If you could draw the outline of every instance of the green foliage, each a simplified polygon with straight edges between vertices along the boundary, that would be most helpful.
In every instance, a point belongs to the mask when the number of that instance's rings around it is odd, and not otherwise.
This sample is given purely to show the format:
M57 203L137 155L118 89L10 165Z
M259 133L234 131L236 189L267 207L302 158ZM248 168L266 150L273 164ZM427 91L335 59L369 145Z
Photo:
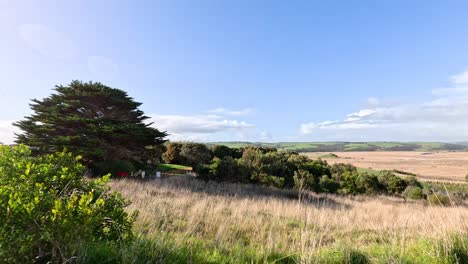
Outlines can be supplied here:
M419 182L415 176L408 176L403 180L405 181L407 186L412 186L416 187L423 188L423 185Z
M410 185L408 186L407 186L403 193L403 196L409 199L417 200L420 199L424 199L424 194L422 188L416 186Z
M268 186L273 186L279 188L280 188L284 187L285 183L285 179L281 177L276 176L267 174L268 173L259 172L261 173L254 173L252 177L255 181L259 181L258 182Z
M33 114L14 124L24 132L17 137L17 143L25 144L33 148L38 154L46 154L61 151L65 148L75 154L83 156L83 161L89 164L95 162L109 160L126 160L140 163L145 162L144 158L145 147L162 144L167 134L152 127L144 121L148 119L139 108L141 103L136 102L123 91L108 87L100 83L73 81L67 86L55 86L56 93L42 100L33 99L31 106Z
M211 150L213 156L221 159L225 157L232 157L232 153L233 155L231 148L228 147L223 145L214 145L216 146L212 146L210 150Z
M333 178L337 180L338 181L340 181L342 177L345 173L357 173L357 168L350 164L338 163L330 166L330 170Z
M131 226L136 215L129 216L123 209L128 204L119 194L109 191L105 184L108 177L97 180L88 180L83 177L84 167L69 153L64 152L45 156L32 157L28 147L24 146L16 147L0 147L0 262L7 263L48 262L62 262L75 256L81 245L94 241L125 241L132 238Z
M468 183L468 173L465 177L465 181L467 181Z
M212 158L211 153L207 146L205 144L197 143L187 143L183 144L180 150L180 154L183 159L186 162L181 164L188 165L194 167L198 166L200 164L204 164L208 163L211 159Z
M224 146L212 146L212 151L214 158L209 164L199 164L197 172L201 178L221 181L240 182L249 182L288 188L296 188L300 190L309 190L317 192L352 194L364 194L373 195L381 193L399 194L404 191L407 185L416 186L422 186L415 177L401 178L388 171L383 172L377 178L376 173L361 172L355 166L348 164L339 164L329 165L324 159L312 160L305 156L295 153L280 151L271 148L255 147L250 146L243 149L242 157L238 158L233 157L238 149L229 150ZM173 147L168 146L168 150Z
M374 195L380 192L380 189L378 179L375 175L373 175L365 173L360 173L362 174L358 174L355 180L355 184L357 192L358 193L363 193L367 194Z
M325 175L321 177L319 182L320 190L321 192L330 193L336 193L340 187L338 182L336 180Z
M201 165L209 163L212 157L211 152L205 144L197 143L186 143L172 142L167 145L166 151L163 155L164 163L173 164L179 164L191 166L195 168Z
M449 197L446 195L444 194L434 193L428 195L427 198L428 203L432 205L444 206L448 206L452 205L452 204Z
M304 170L299 170L294 172L294 183L296 188L300 190L304 189L307 190L319 190L319 187L317 181L318 179L312 174L308 171Z
M248 172L242 164L238 160L228 156L221 159L219 158L214 158L211 163L208 167L208 173L204 176L212 180L234 182L249 182L249 176Z
M378 178L378 182L383 186L387 193L392 194L399 194L403 192L406 188L407 186L407 182L401 178L389 171L383 171L379 174Z

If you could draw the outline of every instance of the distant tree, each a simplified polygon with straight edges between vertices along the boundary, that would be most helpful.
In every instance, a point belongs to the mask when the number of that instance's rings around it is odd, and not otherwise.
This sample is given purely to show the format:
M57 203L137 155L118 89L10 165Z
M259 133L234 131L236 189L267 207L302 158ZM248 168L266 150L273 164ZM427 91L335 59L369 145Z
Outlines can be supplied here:
M162 144L167 134L152 127L150 123L144 123L148 118L138 107L142 104L135 101L124 91L106 86L98 82L92 82L84 83L80 81L74 81L66 86L55 86L56 93L42 100L33 99L31 106L33 114L14 124L24 132L18 135L16 142L27 145L40 154L61 151L65 148L77 155L81 155L86 163L111 160L127 160L142 162L141 158L147 146L153 146Z
M184 165L189 165L195 167L199 165L205 164L209 163L212 158L211 153L207 146L205 144L197 143L186 143L182 145L180 153L181 157L184 159L185 163Z
M211 146L211 151L214 157L217 157L221 159L225 157L232 157L232 152L231 148L228 147L224 145L216 145L212 147Z
M169 142L171 143L167 144L166 150L164 154L163 155L163 159L165 163L170 164L184 164L185 162L182 157L181 154L181 150L183 145L182 143L174 142Z
M217 157L214 158L209 166L208 165L209 171L209 179L213 180L235 182L249 182L249 171L240 164L238 160L236 160L228 156L221 159Z

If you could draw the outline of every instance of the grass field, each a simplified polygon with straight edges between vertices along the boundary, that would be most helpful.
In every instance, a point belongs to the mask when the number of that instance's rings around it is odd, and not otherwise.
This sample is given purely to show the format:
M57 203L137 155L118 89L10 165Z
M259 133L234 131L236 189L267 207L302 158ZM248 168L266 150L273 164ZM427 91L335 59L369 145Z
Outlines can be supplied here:
M347 151L431 151L466 150L467 146L463 144L458 144L434 142L285 142L271 143L249 142L214 142L209 145L217 144L224 145L231 147L261 146L266 147L271 147L283 150L302 152L324 152Z
M205 182L186 175L144 182L125 180L110 182L111 187L132 201L128 211L139 210L140 214L136 224L136 232L143 238L152 242L154 251L161 263L368 263L457 263L468 259L468 209L462 206L450 207L438 207L428 206L421 202L408 202L398 198L386 197L349 197L309 194L307 199L299 203L293 190L278 190L260 186L236 184Z
M468 152L427 152L405 151L392 151L382 152L378 151L366 152L357 152L332 152L339 157L326 157L322 152L310 153L304 153L311 158L323 158L332 164L337 163L349 163L358 167L366 169L379 170L399 170L415 174L420 178L426 180L456 181L463 182L466 174L468 174Z

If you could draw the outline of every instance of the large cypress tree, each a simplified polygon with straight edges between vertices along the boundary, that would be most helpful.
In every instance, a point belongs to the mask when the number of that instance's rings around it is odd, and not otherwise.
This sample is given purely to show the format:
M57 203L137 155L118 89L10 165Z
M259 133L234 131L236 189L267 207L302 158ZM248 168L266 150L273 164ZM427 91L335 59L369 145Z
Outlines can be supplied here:
M23 120L14 124L23 130L23 134L17 134L16 142L28 145L41 154L50 153L67 149L75 154L83 156L84 162L91 163L99 161L118 160L141 161L145 148L162 144L167 134L149 126L152 125L144 122L148 117L138 108L142 103L136 102L123 91L118 89L108 87L98 82L92 82L84 83L80 81L74 81L66 86L55 86L56 93L42 100L33 99L30 105L34 113Z

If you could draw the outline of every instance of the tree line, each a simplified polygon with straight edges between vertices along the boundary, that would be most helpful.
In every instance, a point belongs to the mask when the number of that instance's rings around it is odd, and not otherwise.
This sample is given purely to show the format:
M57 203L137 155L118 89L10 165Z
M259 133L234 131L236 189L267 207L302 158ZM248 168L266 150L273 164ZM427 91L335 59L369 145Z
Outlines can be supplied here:
M280 151L274 148L258 147L251 146L243 148L232 148L222 145L215 145L210 148L200 143L190 143L172 142L167 144L167 149L163 156L164 162L173 163L192 166L200 178L206 180L261 184L281 188L294 188L322 193L357 194L367 194L371 195L382 194L398 195L411 190L412 193L422 192L422 185L414 176L400 177L390 171L384 171L374 174L359 171L355 166L348 164L329 164L324 160L319 159L314 160L294 152Z

